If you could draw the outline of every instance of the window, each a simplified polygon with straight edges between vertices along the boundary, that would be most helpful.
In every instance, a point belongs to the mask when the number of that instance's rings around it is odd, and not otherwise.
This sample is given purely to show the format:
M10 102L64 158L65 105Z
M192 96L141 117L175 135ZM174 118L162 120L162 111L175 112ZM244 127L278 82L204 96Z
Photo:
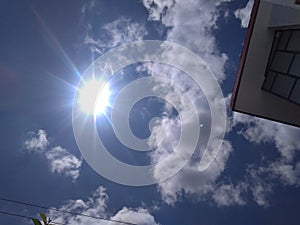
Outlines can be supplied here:
M299 77L300 79L300 54L296 55L291 66L290 72L291 74ZM299 40L300 42L300 39Z
M268 64L265 75L265 79L262 88L264 90L272 93L278 96L300 105L300 30L284 30L282 31L276 31L274 38L273 44Z
M277 94L285 98L288 98L291 91L296 80L297 79L291 78L293 77L286 76L279 74L278 73L274 80L273 85L271 89L272 92Z
M278 72L287 73L293 57L293 54L280 51L277 51L275 54L274 58L271 64L271 70L278 71Z

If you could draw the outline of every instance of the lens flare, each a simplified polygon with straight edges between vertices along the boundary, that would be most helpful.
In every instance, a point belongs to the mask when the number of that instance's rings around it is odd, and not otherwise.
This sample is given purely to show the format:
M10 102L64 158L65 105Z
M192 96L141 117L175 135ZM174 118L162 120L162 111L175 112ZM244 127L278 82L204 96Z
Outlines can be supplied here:
M105 112L106 108L109 106L110 102L109 103L110 91L108 85L104 85L102 80L92 79L91 80L85 81L83 85L79 90L79 97L78 102L82 111L88 115L98 115ZM102 89L101 91L101 87L103 87Z

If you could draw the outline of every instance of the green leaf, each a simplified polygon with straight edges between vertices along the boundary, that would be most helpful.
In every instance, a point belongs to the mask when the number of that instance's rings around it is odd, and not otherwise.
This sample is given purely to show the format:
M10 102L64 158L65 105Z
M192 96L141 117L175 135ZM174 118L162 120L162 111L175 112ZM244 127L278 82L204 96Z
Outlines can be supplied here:
M44 223L44 225L47 225L48 224L46 215L44 213L40 213L40 215Z
M34 225L42 225L40 221L38 219L32 218L32 220L34 223Z

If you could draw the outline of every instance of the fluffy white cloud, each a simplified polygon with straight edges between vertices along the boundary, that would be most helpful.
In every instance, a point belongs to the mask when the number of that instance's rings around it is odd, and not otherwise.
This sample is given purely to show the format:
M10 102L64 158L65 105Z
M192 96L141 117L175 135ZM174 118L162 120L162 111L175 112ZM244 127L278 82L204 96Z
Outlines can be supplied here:
M84 43L89 45L92 51L100 54L123 43L130 42L138 41L142 40L145 35L147 35L147 31L143 25L126 18L122 17L114 21L106 24L101 27L101 33L106 35L100 35L95 38L92 32L88 32L85 38Z
M94 217L100 217L106 219L117 221L121 221L129 223L148 225L158 225L154 218L147 209L143 208L132 208L124 207L113 215L108 210L108 205L109 198L104 187L100 186L86 201L81 199L74 200L70 200L63 205L58 208L60 210L83 214ZM60 213L56 211L50 211L47 215L56 222L66 224L79 225L83 224L96 225L119 225L120 223L115 222L111 222L107 220L102 220L76 215L69 214L65 213Z
M182 121L183 117L169 117L171 109L169 104L165 104L166 116L158 123L154 125L151 136L148 143L151 149L160 146L154 151L150 153L153 163L160 162L160 164L155 166L154 173L154 177L159 181L185 160L190 143L186 143L184 147L176 150L176 154L172 154L174 148L178 143L182 126L191 123L196 123L190 115L193 108L189 102L185 101L183 96L189 96L193 101L194 106L198 109L204 124L209 124L207 117L210 113L208 107L204 107L204 102L200 99L205 98L191 80L171 68L165 68L160 65L144 64L143 67L139 66L138 70L147 70L147 72L156 78L162 74L167 74L170 83L163 84L158 82L153 88L156 92L162 91L161 95L170 100L177 105L177 109L180 113L185 115L186 120ZM212 196L215 191L216 181L220 176L225 167L226 162L232 149L231 145L228 141L224 140L220 152L208 169L202 172L199 171L199 160L192 159L190 163L186 165L183 169L170 179L162 183L158 183L158 188L165 202L172 205L181 199L182 194L193 195L200 199L208 196ZM195 154L200 155L204 148L205 143L200 143ZM209 136L210 132L205 128L203 128L200 139ZM216 145L220 138L216 135L211 148L217 148ZM230 202L232 204L241 204L242 201L237 200ZM174 90L174 84L183 88ZM217 202L217 198L211 198ZM162 137L164 139L161 144Z
M125 221L136 224L151 225L158 225L158 224L155 220L155 218L151 215L147 209L141 208L132 209L132 208L123 207L123 208L114 215L111 219L121 221ZM119 225L119 223L110 223L114 225Z
M184 46L190 49L203 59L207 65L211 68L218 80L221 81L225 78L224 67L226 61L228 57L218 50L215 38L212 31L217 28L217 20L219 16L218 6L223 2L229 1L210 1L198 0L176 1L162 1L156 0L150 1L144 0L143 3L149 13L149 20L160 20L163 25L169 27L166 39ZM207 170L200 172L198 167L199 161L192 159L183 169L170 179L157 185L164 201L170 204L174 204L180 199L183 194L195 196L200 199L205 198L209 196L219 204L222 204L218 194L213 198L214 193L217 187L216 182L225 168L226 162L232 149L231 145L228 141L224 140L220 152ZM173 102L181 102L180 108L188 114L191 108L183 99L182 96L188 95L195 100L196 106L203 114L208 115L208 109L203 109L203 105L197 103L196 99L201 99L201 93L199 93L197 86L178 72L169 68L163 69L159 66L154 66L148 63L148 72L153 76L165 74L169 74L170 84L164 87L153 87L165 91L166 98L172 99ZM165 139L164 142L151 156L154 162L160 161L171 153L170 146L174 146L178 140L178 133L176 127L184 121L179 121L179 118L166 118L162 119L162 123L156 125L151 136L150 146L157 146L161 139L162 133L154 131L163 131ZM158 180L166 173L176 165L180 164L185 158L186 149L179 149L179 156L170 160L164 160L162 164L154 169L154 175ZM209 93L205 93L215 100L212 104L217 107L220 100L215 98L217 90L211 88ZM178 85L184 88L180 94L172 89L172 84ZM236 197L235 201L229 202L226 204L242 204L242 200L237 197L237 195L231 194ZM189 58L182 58L180 54L173 54L168 56L180 58L188 64ZM220 137L216 135L212 146L216 148L214 143L218 143ZM223 188L224 190L220 189L218 193L227 191ZM198 151L204 148L200 144ZM225 199L222 203L225 205ZM168 104L166 108L168 111ZM227 193L229 196L229 189Z
M30 152L37 152L45 155L49 163L50 171L54 173L71 177L74 182L79 176L79 172L82 164L82 159L77 158L76 156L70 153L65 149L59 146L54 147L52 148L48 148L50 143L47 137L46 131L40 129L37 133L33 132L28 132L28 138L24 142L25 149L26 149Z
M102 217L106 217L106 210L107 206L108 196L105 191L104 187L100 186L86 201L82 200L83 199L70 200L58 208L59 210L68 211L76 213L80 213L85 214L91 216ZM101 221L86 217L71 215L73 214L60 213L56 211L49 211L48 214L49 217L56 222L66 224L106 224Z
M167 35L167 40L185 46L193 51L205 61L215 74L215 75L219 80L223 80L225 78L224 69L224 65L228 58L226 54L220 52L217 46L215 37L212 32L213 30L217 28L217 21L219 14L218 6L223 2L228 2L228 0L209 1L201 0L187 0L185 1L177 1L167 10L161 14L161 21L166 26L171 27Z
M45 130L41 130L40 128L37 133L33 132L28 132L28 139L26 139L24 143L25 147L28 151L38 151L40 152L46 149L46 148L49 144L49 142L47 138L47 134Z
M231 144L225 140L221 150L214 162L206 171L200 173L196 164L193 160L173 177L165 182L157 184L163 199L169 204L175 204L183 194L192 195L202 199L209 197L221 206L235 204L242 205L247 202L243 197L243 193L251 193L255 201L262 206L268 206L267 194L272 191L272 186L263 177L271 175L272 179L279 179L284 183L297 185L299 174L298 163L295 167L292 163L295 153L299 148L299 134L297 129L264 120L235 113L231 122L231 127L241 123L245 126L239 133L252 143L269 143L274 144L282 156L281 164L262 167L255 165L246 172L245 181L241 181L238 185L219 183L218 179L226 167L226 163L232 149ZM226 54L219 51L213 31L217 28L217 20L219 16L219 5L230 0L207 1L203 0L191 0L181 1L143 0L143 4L149 13L148 20L159 21L168 28L166 40L180 44L192 50L205 61L212 70L220 83L225 79L224 66L228 58ZM145 28L139 24L133 23L126 19L122 18L102 27L103 31L107 33L110 39L106 40L101 37L95 38L90 32L86 39L86 43L99 53L103 53L104 49L115 47L123 42L141 40L146 33ZM159 161L170 154L170 146L177 144L177 133L178 118L171 118L165 117L155 128L149 144L156 147L164 134L166 143L151 155L153 162ZM155 76L153 72L170 74L171 83L179 83L188 86L189 94L197 93L187 80L172 70L162 70L152 65L147 70L152 70L151 75ZM245 8L236 11L235 16L240 19L242 27L247 27L253 2L250 0ZM168 173L168 169L180 162L180 157L175 160L166 161L160 168L155 168L154 174L158 179L164 173ZM175 94L170 91L168 95L175 100L180 98L184 93ZM183 104L182 107L188 110L189 106ZM180 57L180 53L169 57ZM190 60L182 58L181 60ZM184 155L184 148L182 154Z
M243 28L247 28L250 20L251 11L253 6L254 0L249 0L247 4L244 8L239 9L234 12L235 17L241 21L241 27Z
M210 196L214 193L217 179L218 179L225 167L226 162L232 149L231 144L227 141L223 141L221 148L221 150L211 165L205 171L199 172L198 161L189 163L175 175L170 179L164 182L158 184L158 188L164 201L173 206L178 200L180 200L183 194L196 196L199 200L205 197ZM164 131L165 137L164 144L155 150L151 156L154 162L160 161L160 166L156 166L154 170L154 177L159 180L162 176L175 166L181 163L181 160L184 160L185 149L177 149L183 157L172 157L169 161L164 158L170 155L170 146L177 144L177 135L174 135L174 122L176 125L176 119L169 119L165 118L163 121L163 128L159 129ZM159 132L156 139L160 139ZM155 133L152 137L155 138ZM215 201L218 198L214 198Z
M55 173L71 177L74 182L79 176L79 171L81 167L82 161L82 159L79 159L75 156L71 154L65 149L59 146L51 149L50 151L46 152L46 158L48 159L50 166L50 170L54 173Z

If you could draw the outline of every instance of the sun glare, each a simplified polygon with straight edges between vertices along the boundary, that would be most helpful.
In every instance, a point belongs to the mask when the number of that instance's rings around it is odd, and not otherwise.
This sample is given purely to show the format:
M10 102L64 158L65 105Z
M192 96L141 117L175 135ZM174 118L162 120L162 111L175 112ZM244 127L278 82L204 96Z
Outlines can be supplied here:
M79 104L82 111L87 114L90 115L95 114L93 115L98 115L105 112L105 110L109 104L110 91L108 85L105 85L102 89L100 93L99 94L100 89L103 84L103 81L94 79L92 79L88 81L85 81L83 86L79 89Z

